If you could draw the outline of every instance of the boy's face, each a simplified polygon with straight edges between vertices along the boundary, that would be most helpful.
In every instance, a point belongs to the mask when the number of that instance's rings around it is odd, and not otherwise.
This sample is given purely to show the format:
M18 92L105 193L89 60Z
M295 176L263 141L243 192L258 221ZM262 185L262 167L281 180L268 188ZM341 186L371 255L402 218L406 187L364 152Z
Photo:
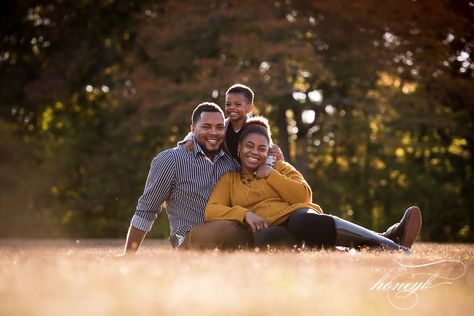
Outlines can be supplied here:
M226 96L225 108L225 112L228 117L231 121L237 121L245 119L245 116L252 111L254 105L247 100L244 95L237 93L231 93Z

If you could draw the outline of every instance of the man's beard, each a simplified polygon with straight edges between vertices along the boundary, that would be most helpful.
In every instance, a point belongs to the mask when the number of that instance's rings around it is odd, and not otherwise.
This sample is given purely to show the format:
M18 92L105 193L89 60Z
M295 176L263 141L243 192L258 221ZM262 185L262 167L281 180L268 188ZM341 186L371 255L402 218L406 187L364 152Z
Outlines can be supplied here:
M222 149L223 145L223 143L222 143L214 150L208 150L205 145L205 143L199 143L198 141L198 143L205 155L214 155L218 153Z

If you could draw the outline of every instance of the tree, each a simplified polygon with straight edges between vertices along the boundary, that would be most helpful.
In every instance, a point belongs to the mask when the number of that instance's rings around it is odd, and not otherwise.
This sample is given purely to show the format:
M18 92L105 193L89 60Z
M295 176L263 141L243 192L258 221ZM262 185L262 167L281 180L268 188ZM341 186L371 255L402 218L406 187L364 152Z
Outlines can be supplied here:
M32 200L49 195L44 201L44 208L66 231L97 236L117 234L140 192L149 160L153 154L172 145L188 131L191 111L200 102L211 99L222 105L226 88L237 81L254 88L258 111L273 121L274 135L286 156L306 177L314 190L314 199L327 211L379 229L398 219L403 208L417 203L424 212L423 238L433 240L472 240L472 191L473 145L472 20L473 10L468 1L356 1L205 1L82 1L78 3L45 1L32 5L26 2L8 3L2 23L2 41L0 68L3 106L0 124L7 135L3 151L9 156L21 158L25 176L32 162L44 180ZM28 144L26 158L15 149ZM12 159L3 165L3 170L11 170L14 163ZM4 183L12 183L12 172ZM34 212L37 202L27 211ZM134 189L123 192L127 185ZM26 190L17 186L12 191Z

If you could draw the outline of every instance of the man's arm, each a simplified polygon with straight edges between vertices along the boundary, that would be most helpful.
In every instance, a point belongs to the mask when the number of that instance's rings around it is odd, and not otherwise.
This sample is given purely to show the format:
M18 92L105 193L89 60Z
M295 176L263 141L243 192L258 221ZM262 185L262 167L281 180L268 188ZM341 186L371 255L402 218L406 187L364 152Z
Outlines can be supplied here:
M169 198L175 177L175 164L172 151L168 150L158 155L152 162L145 186L144 193L139 199L136 211L132 218L125 246L125 253L136 253L140 246L146 235L151 229L154 221L161 210L161 206L164 201Z
M126 243L124 251L124 254L131 253L136 253L138 249L143 241L146 235L146 232L138 229L130 225L129 231L128 231Z

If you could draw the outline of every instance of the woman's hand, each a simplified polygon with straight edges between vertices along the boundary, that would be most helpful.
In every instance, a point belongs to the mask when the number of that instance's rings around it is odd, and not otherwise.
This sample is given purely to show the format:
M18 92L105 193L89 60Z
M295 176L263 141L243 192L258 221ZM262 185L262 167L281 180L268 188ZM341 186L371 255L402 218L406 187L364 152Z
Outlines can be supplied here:
M258 231L260 231L266 228L268 228L268 225L263 218L257 215L251 211L250 210L245 214L244 221L248 224L249 224L254 234Z
M271 173L273 169L271 166L265 164L260 166L259 166L255 173L256 178L260 179L263 178L267 178Z

